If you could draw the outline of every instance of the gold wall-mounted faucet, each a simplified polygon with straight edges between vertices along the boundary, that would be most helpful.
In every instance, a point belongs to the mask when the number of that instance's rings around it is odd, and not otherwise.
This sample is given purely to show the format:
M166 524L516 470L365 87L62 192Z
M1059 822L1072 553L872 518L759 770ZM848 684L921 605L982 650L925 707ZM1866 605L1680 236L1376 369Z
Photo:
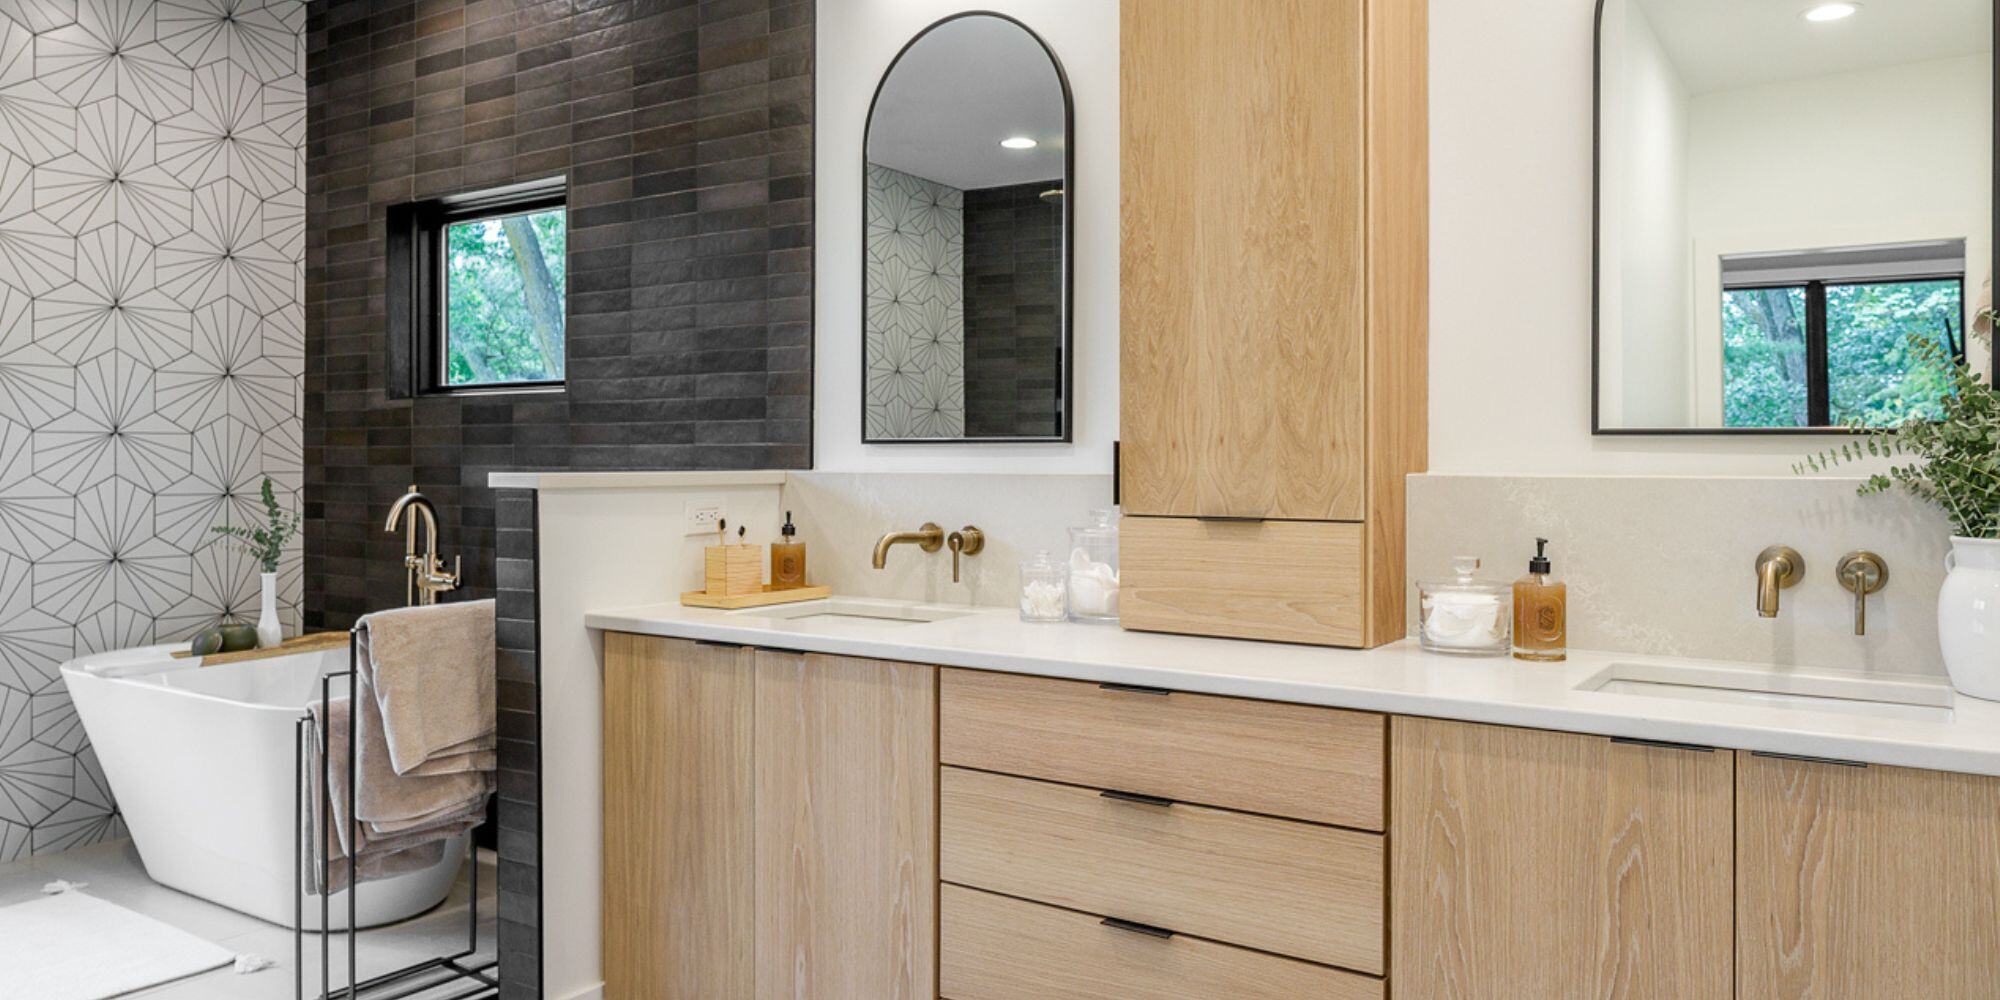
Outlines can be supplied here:
M885 569L887 556L890 548L898 544L915 544L925 553L934 553L944 546L945 536L940 526L932 522L925 522L918 531L891 532L884 534L877 542L873 551L872 564L875 569Z
M960 582L960 556L973 557L983 550L984 538L983 532L975 526L967 525L960 530L951 532L947 539L947 544L952 553L952 581L956 583Z
M385 523L385 531L392 534L406 526L406 603L413 606L428 606L436 603L437 594L457 588L460 584L462 567L459 558L455 556L452 571L446 572L438 555L438 530L434 504L413 485L392 505ZM419 553L420 528L424 539L423 552Z
M1777 618L1780 608L1779 590L1795 586L1804 575L1804 562L1799 552L1787 546L1776 545L1765 548L1757 557L1756 566L1757 579L1756 608L1759 618Z

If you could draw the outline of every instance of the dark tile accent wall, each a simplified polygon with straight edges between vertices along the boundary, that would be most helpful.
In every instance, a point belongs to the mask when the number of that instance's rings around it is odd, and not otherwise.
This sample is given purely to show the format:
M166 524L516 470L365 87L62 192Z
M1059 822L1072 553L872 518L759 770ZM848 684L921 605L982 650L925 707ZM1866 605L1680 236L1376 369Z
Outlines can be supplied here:
M414 482L438 503L446 552L464 556L468 598L493 595L495 515L487 474L502 469L806 468L810 462L813 0L324 0L309 8L306 299L306 624L342 628L364 611L402 602L400 543L380 530L382 513L403 487ZM569 177L569 385L563 394L388 399L385 390L386 213L390 205L557 175Z
M515 519L532 517L532 504L507 506L486 485L490 472L512 469L806 468L810 466L813 0L317 0L308 7L304 622L312 629L344 628L364 612L404 603L401 541L381 530L388 505L412 482L437 502L445 556L463 556L464 597L502 599L501 944L509 997L540 995L538 848L532 562ZM390 398L386 390L387 211L392 205L559 175L569 178L568 387L559 394Z
M1041 193L1061 184L1053 181L965 191L963 196L964 250L964 349L966 436L1050 436L1062 432L1057 397L1061 387L1061 328L1062 206L1041 200Z
M534 490L496 490L497 653L496 657L499 745L498 900L497 928L503 1000L541 996L541 890L539 682L538 565L537 561L538 495Z

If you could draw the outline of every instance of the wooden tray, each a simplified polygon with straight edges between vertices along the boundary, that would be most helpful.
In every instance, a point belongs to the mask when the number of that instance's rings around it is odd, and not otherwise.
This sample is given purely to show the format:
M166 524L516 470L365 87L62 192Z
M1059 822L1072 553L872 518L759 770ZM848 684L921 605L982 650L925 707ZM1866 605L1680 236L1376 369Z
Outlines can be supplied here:
M215 653L200 657L202 667L227 664L338 648L347 645L350 634L346 632L323 632L293 637L283 641L276 647ZM170 654L173 658L182 659L193 657L193 653L186 649L174 651Z
M684 592L681 596L681 603L685 606L732 610L791 603L829 598L831 594L829 586L813 585L775 591L766 584L760 592L732 595L711 595L705 591Z

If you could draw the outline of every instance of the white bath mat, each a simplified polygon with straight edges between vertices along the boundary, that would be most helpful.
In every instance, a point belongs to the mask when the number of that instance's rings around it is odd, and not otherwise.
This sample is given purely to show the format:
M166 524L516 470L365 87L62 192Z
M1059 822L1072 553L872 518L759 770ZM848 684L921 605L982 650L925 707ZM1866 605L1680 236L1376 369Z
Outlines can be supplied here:
M236 957L225 949L160 921L74 890L0 909L0 1000L99 1000L228 965Z

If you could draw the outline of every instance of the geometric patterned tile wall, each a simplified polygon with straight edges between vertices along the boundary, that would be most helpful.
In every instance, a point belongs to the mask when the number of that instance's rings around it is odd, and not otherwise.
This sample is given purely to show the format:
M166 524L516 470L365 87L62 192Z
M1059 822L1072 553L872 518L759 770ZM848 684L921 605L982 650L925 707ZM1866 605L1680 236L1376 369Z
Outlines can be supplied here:
M864 343L867 382L864 403L865 433L870 440L963 437L966 427L965 319L966 315L964 193L956 188L870 162L865 170L865 308Z
M257 567L209 529L256 518L261 477L270 475L296 510L302 477L305 0L0 0L0 862L122 836L111 795L55 668L76 654L182 639L216 621L254 621L258 609ZM295 550L281 566L282 599L296 628L301 562Z

